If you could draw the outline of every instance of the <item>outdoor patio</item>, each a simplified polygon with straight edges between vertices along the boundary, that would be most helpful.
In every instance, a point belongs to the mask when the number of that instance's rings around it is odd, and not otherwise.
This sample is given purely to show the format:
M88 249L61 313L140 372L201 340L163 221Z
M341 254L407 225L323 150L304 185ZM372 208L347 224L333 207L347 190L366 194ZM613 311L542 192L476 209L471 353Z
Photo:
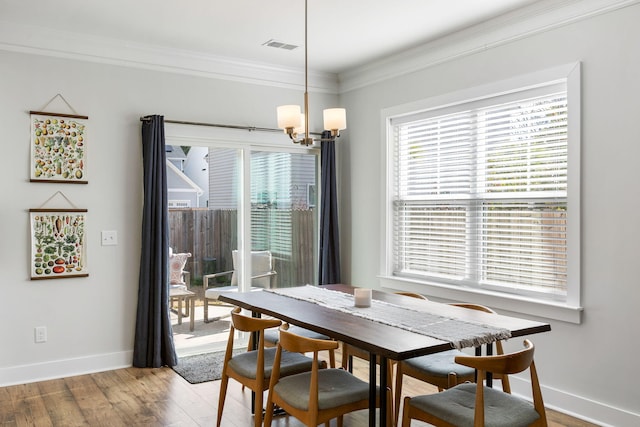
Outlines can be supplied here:
M195 316L195 323L193 332L189 330L190 323L189 316L183 316L181 325L178 325L178 315L175 309L170 311L170 315L174 336L174 344L179 357L216 351L224 350L227 342L229 330L231 306L222 304L209 306L209 319L217 319L204 324L204 313L202 297L196 297ZM198 288L191 288L197 293Z

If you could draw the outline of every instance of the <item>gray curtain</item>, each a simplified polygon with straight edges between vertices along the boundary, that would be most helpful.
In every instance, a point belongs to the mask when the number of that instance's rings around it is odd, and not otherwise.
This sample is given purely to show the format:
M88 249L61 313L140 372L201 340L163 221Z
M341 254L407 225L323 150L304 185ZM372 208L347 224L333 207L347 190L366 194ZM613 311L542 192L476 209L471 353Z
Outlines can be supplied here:
M150 367L175 366L177 362L168 307L168 247L169 247L166 164L164 128L164 117L155 115L143 117L142 132L144 200L142 220L142 234L137 315L134 346L133 365L137 367Z
M330 131L324 131L322 135L321 152L321 175L320 230L319 267L319 285L341 283L339 239L338 220L338 211L336 185L335 154L335 138L332 139Z

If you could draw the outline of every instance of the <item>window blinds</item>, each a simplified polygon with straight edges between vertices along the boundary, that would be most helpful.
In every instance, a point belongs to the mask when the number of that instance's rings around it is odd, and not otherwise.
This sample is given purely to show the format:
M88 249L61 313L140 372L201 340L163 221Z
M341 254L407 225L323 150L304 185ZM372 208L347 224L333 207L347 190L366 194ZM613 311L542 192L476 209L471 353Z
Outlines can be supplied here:
M557 85L447 107L392 120L391 127L394 144L393 199L393 271L395 275L446 280L475 286L498 287L519 293L534 292L566 294L567 268L566 258L567 182L567 88Z

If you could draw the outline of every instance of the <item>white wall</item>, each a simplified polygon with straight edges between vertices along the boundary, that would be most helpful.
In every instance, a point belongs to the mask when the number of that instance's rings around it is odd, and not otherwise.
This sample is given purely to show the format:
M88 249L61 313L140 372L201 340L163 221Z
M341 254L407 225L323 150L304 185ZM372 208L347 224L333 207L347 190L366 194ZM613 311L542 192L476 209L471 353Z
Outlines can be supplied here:
M374 286L380 282L377 278L381 240L380 192L366 190L380 184L381 146L385 142L381 123L382 109L559 65L582 61L582 304L584 311L582 325L551 321L552 332L531 337L537 347L536 358L547 404L580 414L609 425L622 426L640 426L640 400L636 383L637 358L640 353L639 326L640 283L637 271L640 240L640 194L637 187L640 182L640 132L638 128L640 109L640 5L632 6L456 59L401 77L342 94L341 102L349 112L348 142L338 143L341 174L341 222L343 281L358 285ZM520 345L520 340L513 339L511 345Z
M269 87L55 58L0 51L0 114L2 126L0 141L4 153L0 176L2 184L2 204L0 210L0 267L3 272L0 287L2 306L0 313L0 386L131 365L136 309L139 266L142 189L141 126L140 115L161 114L170 119L265 127L276 127L276 105L302 102L302 91ZM59 92L79 114L89 115L87 141L87 185L29 183L29 110L39 110ZM87 209L87 242L88 278L30 281L28 264L30 247L29 210L40 206L57 191L61 191L78 207ZM311 94L311 107L321 119L321 108L335 103L335 95ZM100 246L100 230L118 230L118 246ZM34 344L35 326L47 326L48 343ZM57 112L69 112L58 99L52 109ZM70 207L56 198L58 207Z

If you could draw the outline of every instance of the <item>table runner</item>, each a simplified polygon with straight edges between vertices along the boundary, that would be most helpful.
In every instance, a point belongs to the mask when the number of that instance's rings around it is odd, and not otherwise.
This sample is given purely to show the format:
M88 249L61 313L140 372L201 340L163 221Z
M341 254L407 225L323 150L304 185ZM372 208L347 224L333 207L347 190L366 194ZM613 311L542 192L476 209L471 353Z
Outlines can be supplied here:
M370 308L354 307L354 297L350 294L310 285L291 288L265 289L265 291L317 304L329 308L381 323L449 342L456 348L474 347L504 339L510 338L511 334L509 330L469 321L464 321L449 317L434 314L374 299Z

